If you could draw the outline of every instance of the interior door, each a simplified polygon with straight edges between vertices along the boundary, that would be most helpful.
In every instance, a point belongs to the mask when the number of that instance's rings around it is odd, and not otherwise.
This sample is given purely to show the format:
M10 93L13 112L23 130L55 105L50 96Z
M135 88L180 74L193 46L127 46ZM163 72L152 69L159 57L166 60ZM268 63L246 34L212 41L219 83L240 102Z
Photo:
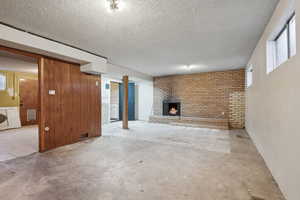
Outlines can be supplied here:
M21 124L22 126L29 125L33 125L38 123L37 115L38 107L38 80L28 79L22 79L19 81L19 85L20 105L20 114Z
M128 86L128 120L135 120L135 83L129 83Z
M132 121L135 120L135 83L129 83L128 86L128 120ZM123 99L124 93L123 88L123 84L120 84L119 87L119 119L122 120L123 116Z
M41 130L40 134L41 138L41 142L40 150L44 151L65 145L74 143L86 138L93 137L101 135L101 81L100 76L88 75L80 72L80 65L68 63L62 61L45 58L43 58L41 62L40 72L41 94Z

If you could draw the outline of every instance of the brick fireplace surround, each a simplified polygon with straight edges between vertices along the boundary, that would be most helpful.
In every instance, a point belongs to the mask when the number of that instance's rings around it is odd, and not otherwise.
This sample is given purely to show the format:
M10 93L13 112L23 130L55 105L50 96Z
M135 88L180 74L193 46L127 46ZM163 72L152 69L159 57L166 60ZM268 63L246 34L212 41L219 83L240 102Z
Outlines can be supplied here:
M219 119L228 119L230 128L244 128L245 102L244 94L245 90L245 72L244 69L216 72L212 72L184 75L176 75L160 77L154 77L154 116L162 116L163 112L163 100L175 99L181 102L181 115L185 117Z

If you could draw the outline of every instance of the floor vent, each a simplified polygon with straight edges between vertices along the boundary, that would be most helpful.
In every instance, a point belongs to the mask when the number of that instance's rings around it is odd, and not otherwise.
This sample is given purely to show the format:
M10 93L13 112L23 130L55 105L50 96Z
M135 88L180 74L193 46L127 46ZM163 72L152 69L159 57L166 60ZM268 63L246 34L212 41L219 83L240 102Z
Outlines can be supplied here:
M84 133L80 135L80 139L83 140L89 137L89 134L88 133Z
M28 121L33 121L37 120L37 110L35 109L27 109L27 121L30 122Z

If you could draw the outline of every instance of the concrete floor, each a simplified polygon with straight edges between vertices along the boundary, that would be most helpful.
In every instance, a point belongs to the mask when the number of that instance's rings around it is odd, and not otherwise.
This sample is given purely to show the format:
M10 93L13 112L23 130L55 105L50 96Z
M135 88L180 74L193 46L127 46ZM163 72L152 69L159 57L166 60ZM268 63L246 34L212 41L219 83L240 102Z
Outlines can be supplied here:
M67 146L42 154L37 153L33 155L4 162L0 162L0 199L7 200L149 200L245 200L279 200L284 199L272 177L248 136L242 130L232 131L223 131L204 129L180 127L168 125L152 124L144 122L133 122L129 123L131 130L120 130L121 124L117 122L104 127L103 137Z
M13 129L0 131L0 161L3 161L13 159L20 157L29 155L38 151L38 126L26 126L17 129Z

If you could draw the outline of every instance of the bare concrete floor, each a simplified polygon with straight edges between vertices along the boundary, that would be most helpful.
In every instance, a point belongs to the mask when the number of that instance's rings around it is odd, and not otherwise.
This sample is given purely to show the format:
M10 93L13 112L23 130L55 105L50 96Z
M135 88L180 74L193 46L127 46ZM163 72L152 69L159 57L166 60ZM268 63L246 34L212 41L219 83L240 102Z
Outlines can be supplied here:
M16 129L4 130L0 131L0 161L4 161L24 156L29 155L38 151L38 127L37 125L35 126L25 126L21 128Z
M259 200L279 200L284 199L272 177L251 141L243 131L223 131L155 124L143 122L130 122L131 129L127 131L120 129L121 123L114 123L104 127L104 133L103 137L60 148L43 154L37 154L0 163L0 199L7 200L149 200Z

